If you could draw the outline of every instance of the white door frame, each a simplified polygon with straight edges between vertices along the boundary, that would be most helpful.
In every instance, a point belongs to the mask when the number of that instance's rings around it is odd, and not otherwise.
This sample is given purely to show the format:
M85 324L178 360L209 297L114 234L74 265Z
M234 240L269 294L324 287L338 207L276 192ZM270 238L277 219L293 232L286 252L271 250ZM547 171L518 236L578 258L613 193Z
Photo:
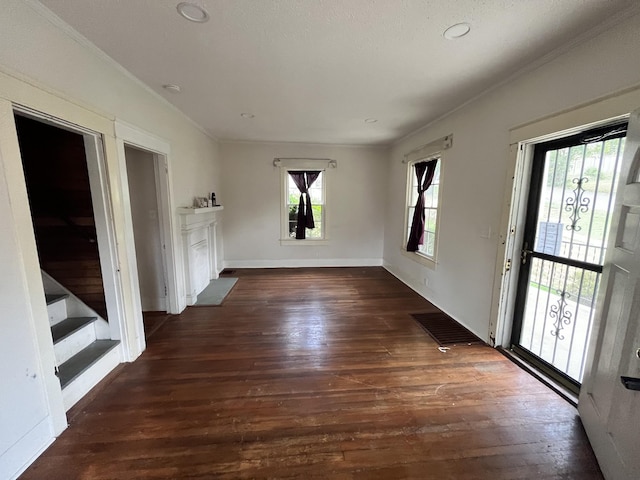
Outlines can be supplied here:
M168 142L126 122L115 119L115 132L121 182L123 186L122 198L125 216L126 244L132 275L135 275L134 284L137 288L134 300L139 317L136 322L140 347L144 350L144 327L142 321L142 311L137 270L130 199L127 176L125 146L135 147L153 154L158 198L160 227L163 245L167 292L167 313L178 314L186 308L186 303L182 264L179 255L179 243L176 233L175 207L173 199L173 189L172 184L170 146Z
M492 344L506 348L510 346L513 313L520 261L520 255L534 144L575 134L585 129L601 126L619 120L628 118L631 111L640 104L640 87L636 87L556 115L513 128L510 132L510 155L505 186L505 197L497 255L489 331L489 337Z

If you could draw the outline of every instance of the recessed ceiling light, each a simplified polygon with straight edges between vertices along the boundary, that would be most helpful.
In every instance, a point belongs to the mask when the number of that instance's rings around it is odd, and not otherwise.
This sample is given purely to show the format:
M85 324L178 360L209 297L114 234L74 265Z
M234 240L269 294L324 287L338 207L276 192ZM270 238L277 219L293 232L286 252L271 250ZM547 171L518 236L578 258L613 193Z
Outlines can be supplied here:
M255 115L250 113L241 113L240 116L244 118L251 119L255 117Z
M371 123L376 123L378 120L375 118L367 118L363 121L366 123L373 124Z
M443 34L444 38L451 40L460 38L468 34L471 28L469 24L465 22L459 23L451 26L445 30Z
M166 90L172 93L179 93L181 92L181 88L179 85L171 84L166 84L162 87Z
M188 20L198 23L203 23L209 21L209 15L207 11L201 6L194 3L188 2L182 2L177 5L177 10L180 15Z

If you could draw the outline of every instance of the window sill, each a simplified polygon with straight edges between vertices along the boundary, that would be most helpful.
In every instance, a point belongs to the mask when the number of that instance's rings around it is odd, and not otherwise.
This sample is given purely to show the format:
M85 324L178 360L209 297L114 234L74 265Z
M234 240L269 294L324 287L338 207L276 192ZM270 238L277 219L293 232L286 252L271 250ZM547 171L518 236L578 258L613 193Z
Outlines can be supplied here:
M299 240L293 239L280 239L280 246L318 246L329 245L329 241L326 239L316 239L318 240L310 239Z
M401 252L404 256L431 269L436 270L437 265L436 261L425 256L421 254L413 252L407 252L403 246Z

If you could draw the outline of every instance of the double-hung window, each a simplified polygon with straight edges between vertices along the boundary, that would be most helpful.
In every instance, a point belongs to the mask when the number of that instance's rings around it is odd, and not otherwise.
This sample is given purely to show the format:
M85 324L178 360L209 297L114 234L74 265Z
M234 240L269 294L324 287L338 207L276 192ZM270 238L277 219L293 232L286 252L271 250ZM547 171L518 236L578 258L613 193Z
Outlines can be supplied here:
M407 173L405 215L403 239L403 251L411 258L428 266L434 267L437 261L438 236L441 196L441 174L443 150L451 145L451 137L446 137L441 141L424 147L406 156ZM423 216L416 214L416 207L421 209Z
M285 210L286 219L281 223L286 224L287 229L282 238L302 240L321 240L325 238L325 172L321 170L285 170ZM313 221L304 228L304 238L301 238L298 225L298 218L300 210L300 205L302 205L304 214L311 212ZM302 194L299 187L296 183L296 177L299 181L304 181L309 195ZM306 228L312 224L314 228ZM302 204L299 201L302 195Z
M441 172L445 153L453 144L453 136L449 135L435 141L417 148L404 155L404 160L407 170L405 217L402 248L405 254L411 258L430 267L434 268L437 262L438 239L441 211Z
M405 220L405 247L409 241L415 209L419 194L419 188L418 177L415 166L418 163L435 160L437 161L431 184L427 190L422 194L424 197L424 225L422 229L422 242L414 253L436 262L438 221L440 197L440 185L441 157L438 155L434 157L422 159L408 164L407 199Z
M281 230L280 241L281 245L328 245L327 199L328 183L331 179L332 171L338 167L338 160L322 158L274 158L274 166L280 167L281 189Z

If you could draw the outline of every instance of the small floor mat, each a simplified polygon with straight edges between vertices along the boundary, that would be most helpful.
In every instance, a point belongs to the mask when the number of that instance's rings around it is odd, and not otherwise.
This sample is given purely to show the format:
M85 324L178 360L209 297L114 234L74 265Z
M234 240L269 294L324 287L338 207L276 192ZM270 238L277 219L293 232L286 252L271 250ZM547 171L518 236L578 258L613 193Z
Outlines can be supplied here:
M203 306L220 305L234 286L238 280L238 278L232 277L221 278L213 279L209 284L202 292L198 294L195 306Z
M411 315L423 328L440 346L451 345L483 344L484 342L445 313L441 312L434 312L430 313L419 313Z

